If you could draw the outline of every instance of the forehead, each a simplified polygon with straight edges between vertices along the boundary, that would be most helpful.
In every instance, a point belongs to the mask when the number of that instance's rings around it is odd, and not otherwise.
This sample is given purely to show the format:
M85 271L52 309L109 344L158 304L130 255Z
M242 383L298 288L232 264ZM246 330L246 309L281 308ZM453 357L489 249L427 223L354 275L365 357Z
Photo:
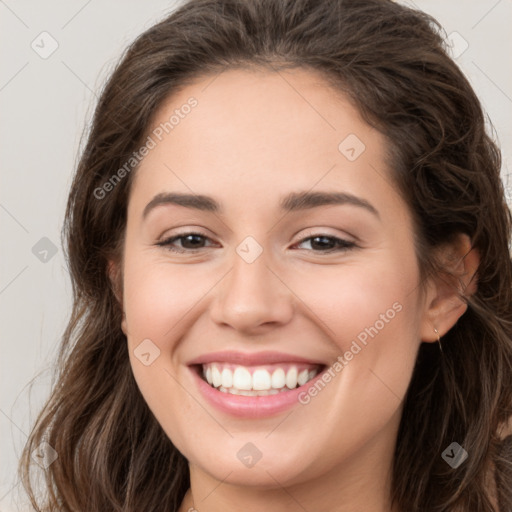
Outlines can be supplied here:
M374 189L374 193L382 193L381 187L386 185L386 139L364 121L355 107L341 92L334 90L320 74L304 69L281 71L244 70L228 70L217 75L204 76L168 97L155 114L147 134L154 139L155 145L143 160L137 171L133 186L147 198L166 189L200 193L249 199L257 194L269 196L275 193L281 196L293 189L310 189L318 184L321 189L337 188L353 194Z

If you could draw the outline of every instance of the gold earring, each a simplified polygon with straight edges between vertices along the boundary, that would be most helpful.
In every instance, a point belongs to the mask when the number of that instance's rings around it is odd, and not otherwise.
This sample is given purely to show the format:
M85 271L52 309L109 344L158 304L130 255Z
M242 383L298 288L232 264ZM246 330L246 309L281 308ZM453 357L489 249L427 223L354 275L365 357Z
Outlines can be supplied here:
M437 339L439 346L441 354L443 353L442 346L439 333L437 329L437 328L434 327L434 332L436 333L437 337Z

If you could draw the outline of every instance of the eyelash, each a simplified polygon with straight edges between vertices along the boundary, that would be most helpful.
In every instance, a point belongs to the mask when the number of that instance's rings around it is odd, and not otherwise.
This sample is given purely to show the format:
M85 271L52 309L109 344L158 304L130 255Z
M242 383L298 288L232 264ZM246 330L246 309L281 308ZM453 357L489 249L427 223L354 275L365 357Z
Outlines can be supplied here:
M316 235L311 235L299 241L296 245L312 239L319 238L329 239L338 245L338 248L333 248L323 251L312 251L319 253L332 253L336 252L347 251L356 247L355 243L330 235L320 234L314 234ZM196 252L206 248L205 247L194 249L179 249L170 245L174 242L192 235L201 237L208 240L210 239L201 233L193 232L189 232L170 237L156 244L157 246L161 246L174 253L196 253Z

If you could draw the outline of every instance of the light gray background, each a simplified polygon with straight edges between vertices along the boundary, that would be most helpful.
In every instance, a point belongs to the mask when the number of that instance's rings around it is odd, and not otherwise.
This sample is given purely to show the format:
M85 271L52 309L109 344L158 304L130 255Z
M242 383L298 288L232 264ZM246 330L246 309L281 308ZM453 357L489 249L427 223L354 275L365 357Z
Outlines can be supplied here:
M175 2L168 0L135 1L51 0L40 2L33 0L0 0L0 106L1 110L0 133L1 174L0 199L1 272L0 276L1 340L0 369L0 512L23 510L17 503L20 486L15 475L17 460L30 427L49 392L52 366L70 309L70 286L60 245L60 235L69 185L77 158L82 130L90 118L99 90L124 48L136 36L172 10ZM512 0L416 0L403 2L433 14L443 25L448 35L456 31L470 45L456 60L472 83L495 128L503 153L503 176L511 199L512 180L509 175L511 153L512 83L511 48ZM48 50L50 42L41 43L40 33L49 32L59 46L51 56L43 60L31 47L32 40ZM45 236L56 246L57 253L44 263L31 250ZM460 51L463 47L458 43L453 50ZM29 382L34 378L34 385L30 389Z

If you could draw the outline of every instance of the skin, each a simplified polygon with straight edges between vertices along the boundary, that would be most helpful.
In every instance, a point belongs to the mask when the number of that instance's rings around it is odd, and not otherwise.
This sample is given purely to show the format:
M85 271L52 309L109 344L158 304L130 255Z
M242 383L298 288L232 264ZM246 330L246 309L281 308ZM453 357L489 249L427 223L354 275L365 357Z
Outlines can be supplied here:
M121 268L110 262L125 314L122 326L127 338L133 374L144 397L163 430L190 463L191 485L179 512L193 508L202 512L309 510L397 512L389 503L391 466L402 408L420 342L433 342L451 328L466 308L444 281L421 283L411 216L386 166L386 138L364 122L352 104L311 71L300 69L283 72L231 70L214 77L203 77L168 99L155 115L151 129L164 122L193 95L199 103L144 159L136 173L129 200L125 244ZM352 341L397 302L402 308L313 400L271 417L258 419L235 418L214 408L200 396L186 363L199 355L220 350L262 351L275 350L331 364L350 349ZM323 205L285 214L278 207L281 196L298 191L348 192L372 204L378 216L357 205ZM143 221L142 212L154 196L162 192L196 193L213 197L223 206L223 213L213 213L170 204L155 207ZM446 249L469 293L478 258L463 236L457 244ZM155 244L171 236L195 231L206 236L198 251L178 254ZM355 161L349 161L337 148L348 134L355 134L367 148ZM307 236L334 236L356 244L353 248L327 253ZM236 247L249 235L264 249L261 255L250 265L236 253ZM150 366L143 365L133 353L143 339L150 339L161 352ZM249 441L263 454L251 469L240 462L236 453ZM173 244L179 248L187 247L183 238Z

